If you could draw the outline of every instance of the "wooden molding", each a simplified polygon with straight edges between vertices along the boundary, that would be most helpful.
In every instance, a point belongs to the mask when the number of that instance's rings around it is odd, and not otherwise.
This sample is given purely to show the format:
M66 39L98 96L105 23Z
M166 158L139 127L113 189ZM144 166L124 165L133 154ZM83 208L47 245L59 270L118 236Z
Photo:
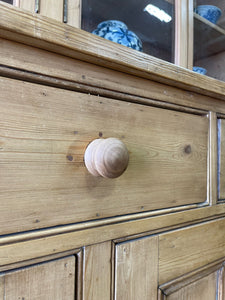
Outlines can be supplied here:
M209 173L209 182L208 186L209 190L209 201L211 205L213 205L217 204L217 197L218 199L217 192L217 117L216 113L210 111L209 116L210 123L209 128L209 150L210 148L209 155L209 169L208 167Z
M189 273L170 281L170 282L163 284L159 286L159 294L161 298L158 299L163 300L167 299L167 296L171 295L181 289L198 281L214 272L220 272L222 276L222 274L224 270L224 258L209 264L203 267ZM218 286L218 291L220 288L220 286ZM221 285L223 284L221 281Z
M179 228L185 225L189 225L201 223L208 220L215 220L222 216L225 216L225 204L221 204L216 206L185 211L178 212L175 214L172 212L161 216L149 217L142 215L143 219L129 220L128 216L106 220L95 221L72 225L63 226L46 230L41 230L8 236L0 238L0 256L1 262L0 266L3 266L32 259L36 257L42 257L79 248L86 244L87 245L103 242L110 240L115 240L123 237L132 236L134 237L161 232L167 228L167 230L172 229ZM7 257L4 253L8 253Z

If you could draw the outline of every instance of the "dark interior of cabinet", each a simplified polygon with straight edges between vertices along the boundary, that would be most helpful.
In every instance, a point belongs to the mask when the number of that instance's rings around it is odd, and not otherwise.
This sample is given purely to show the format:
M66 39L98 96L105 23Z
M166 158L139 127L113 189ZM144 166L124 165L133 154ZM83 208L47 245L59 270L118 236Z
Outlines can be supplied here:
M3 0L1 1L5 2L9 4L13 4L13 0Z
M225 30L218 26L213 24L210 24L210 22L195 14L194 23L194 59L197 60L217 54L225 51Z
M172 4L173 0L168 1L162 0L119 0L82 0L82 29L91 32L96 29L97 25L103 21L110 20L118 20L124 22L128 27L128 29L136 33L141 40L143 45L143 52L170 62L173 62L174 46L174 5ZM167 23L162 21L143 10L149 3L156 6L160 9L164 11L172 17L172 21Z

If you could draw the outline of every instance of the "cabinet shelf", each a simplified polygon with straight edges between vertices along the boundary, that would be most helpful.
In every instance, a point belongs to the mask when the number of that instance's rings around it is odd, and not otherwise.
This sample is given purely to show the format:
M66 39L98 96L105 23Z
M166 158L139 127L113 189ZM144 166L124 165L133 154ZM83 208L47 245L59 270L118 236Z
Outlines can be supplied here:
M194 46L195 44L194 59L196 60L211 56L220 52L225 51L225 30L222 28L212 23L206 19L195 13L194 14Z

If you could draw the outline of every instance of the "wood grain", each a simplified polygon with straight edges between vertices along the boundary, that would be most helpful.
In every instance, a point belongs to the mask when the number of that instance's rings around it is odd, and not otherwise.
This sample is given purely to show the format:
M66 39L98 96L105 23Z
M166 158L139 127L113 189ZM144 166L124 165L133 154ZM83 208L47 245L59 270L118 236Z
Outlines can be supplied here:
M216 287L218 295L222 287L223 289L222 276L224 268L224 263L223 259L206 265L192 272L190 272L175 279L170 281L169 282L159 286L159 294L163 300L163 295L166 296L177 293L180 290L187 287L194 283L198 283L201 279L203 279L212 274L217 273L217 282Z
M130 216L128 216L127 221L123 222L119 219L115 219L113 224L96 221L80 224L38 231L33 232L2 237L0 240L1 245L0 250L0 258L1 266L4 266L20 262L23 266L23 262L35 258L37 258L79 248L85 245L88 245L105 242L110 240L128 237L133 235L140 236L162 232L166 229L169 230L183 226L202 222L207 219L219 218L220 216L225 215L225 204L221 204L216 206L191 210L184 212L166 214L161 216L150 217L137 220L129 221ZM223 232L223 228L220 228L221 232Z
M75 281L75 259L74 255L69 257L45 263L38 265L30 266L30 267L0 274L0 296L1 294L1 290L4 290L4 299L16 299L39 300L37 299L46 300L54 299L57 300L70 300L74 299Z
M217 122L217 117L216 113L210 112L209 116L210 120L209 139L209 149L210 147L209 156L209 163L210 167L209 168L209 182L208 186L209 190L209 200L211 204L211 205L215 205L217 203L218 197L217 192L218 188L217 184L217 160L218 146L217 135L218 131Z
M48 0L46 1L40 1L40 14L56 20L62 22L63 22L63 0Z
M219 119L218 124L218 131L219 129L218 138L218 158L219 162L218 167L218 177L219 183L218 181L219 187L218 185L218 190L219 196L218 194L219 199L225 199L225 149L225 120L223 119Z
M103 98L2 78L0 136L1 150L0 154L1 168L0 194L2 206L1 233L47 227L81 221L150 210L204 202L207 198L207 156L208 122L207 117L182 113ZM120 139L125 143L130 154L130 162L127 170L122 176L114 180L95 178L86 170L83 160L85 149L90 142L99 136L108 137L112 136ZM10 219L10 224L6 223Z
M4 299L4 293L5 279L3 276L0 276L0 299Z
M188 18L187 27L188 43L187 48L188 46L187 55L187 68L191 70L193 69L193 65L194 47L194 10L193 11L194 5L194 0L189 0L188 3Z
M175 3L175 64L188 69L188 29L187 31L188 25L188 13L187 15L188 9L188 1L186 0L176 0Z
M159 240L159 283L161 284L194 270L219 259L225 257L225 238L224 233L225 219L222 219L191 227L160 235Z
M218 288L217 292L218 294L218 300L223 300L225 297L225 277L224 272L225 274L224 263L222 267L220 270L219 270L217 275L218 277L217 281L219 282L217 284Z
M19 7L20 7L20 0L13 0L13 5Z
M162 62L161 60L128 48L114 43L67 25L59 23L52 19L26 13L16 8L1 2L0 19L1 36L12 40L17 41L75 58L90 62L95 64L122 71L129 74L134 74L140 77L150 79L189 90L194 91L220 99L225 100L224 92L225 90L225 84L214 79L203 76L166 62Z
M90 173L94 176L101 176L105 178L116 178L122 175L122 174L126 169L128 165L129 161L129 154L127 149L124 143L118 139L112 138L104 139L96 139L91 142L88 146L85 151L84 158L85 165Z
M22 80L35 82L47 85L51 85L84 92L130 101L148 105L153 104L157 106L168 107L167 103L183 106L181 109L190 111L192 107L208 111L209 110L225 113L225 109L223 101L221 101L195 93L188 92L180 89L127 74L117 71L79 61L74 59L50 52L7 40L0 39L0 51L2 63L7 66L4 73L1 67L1 71L4 76L18 78ZM32 59L34 56L38 58L37 60ZM161 100L156 102L152 99ZM47 79L44 75L50 76Z
M161 229L165 227L172 228L178 228L183 225L200 223L202 221L211 220L225 215L225 204L220 203L220 206L215 206L211 207L201 205L199 209L197 205L183 206L175 208L165 209L158 211L152 211L130 215L118 216L107 219L97 220L53 228L49 228L44 230L39 230L26 233L12 235L0 238L0 245L15 243L17 243L31 239L37 239L52 236L59 234L72 233L76 231L90 230L95 227L108 226L112 225L112 228L120 228L115 226L116 223L123 224L126 235L137 235L138 233L143 236L143 232L158 231L162 231ZM121 238L119 230L114 230L110 236L112 238ZM93 241L95 242L104 241L104 239L98 239ZM132 221L129 229L127 226L129 221ZM140 229L140 233L136 228L136 227ZM81 242L79 247L83 245Z
M68 20L67 24L78 28L81 28L81 1L83 0L68 0Z
M166 300L184 300L189 299L200 300L204 299L205 300L215 300L217 299L216 294L217 296L217 272L213 272L215 273L210 274L207 276L192 283L191 284L186 286L172 294L171 294L164 298Z
M84 248L83 273L83 299L88 300L100 300L98 299L111 300L111 280L112 282L111 275L112 270L111 255L111 242L107 242L105 243L101 243L96 245L88 246Z
M18 6L23 9L31 12L34 13L35 9L35 0L20 0L19 3L19 5Z
M145 300L150 299L156 299L157 295L158 275L158 237L147 237L142 239L130 241L125 243L117 244L115 252L115 300L132 300L141 299Z

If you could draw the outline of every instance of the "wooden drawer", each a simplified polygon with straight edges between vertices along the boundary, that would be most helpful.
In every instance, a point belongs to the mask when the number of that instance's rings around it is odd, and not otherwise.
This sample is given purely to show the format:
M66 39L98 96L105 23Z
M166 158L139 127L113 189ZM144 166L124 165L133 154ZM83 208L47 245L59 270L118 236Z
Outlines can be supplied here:
M11 232L28 230L66 224L100 218L204 202L207 198L207 166L208 120L207 116L196 115L120 101L9 79L1 78L0 120L0 172L1 234ZM108 179L100 177L93 177L87 170L84 164L83 158L86 147L94 138L100 138L114 137L122 140L128 149L130 157L128 168L123 175L115 179Z

